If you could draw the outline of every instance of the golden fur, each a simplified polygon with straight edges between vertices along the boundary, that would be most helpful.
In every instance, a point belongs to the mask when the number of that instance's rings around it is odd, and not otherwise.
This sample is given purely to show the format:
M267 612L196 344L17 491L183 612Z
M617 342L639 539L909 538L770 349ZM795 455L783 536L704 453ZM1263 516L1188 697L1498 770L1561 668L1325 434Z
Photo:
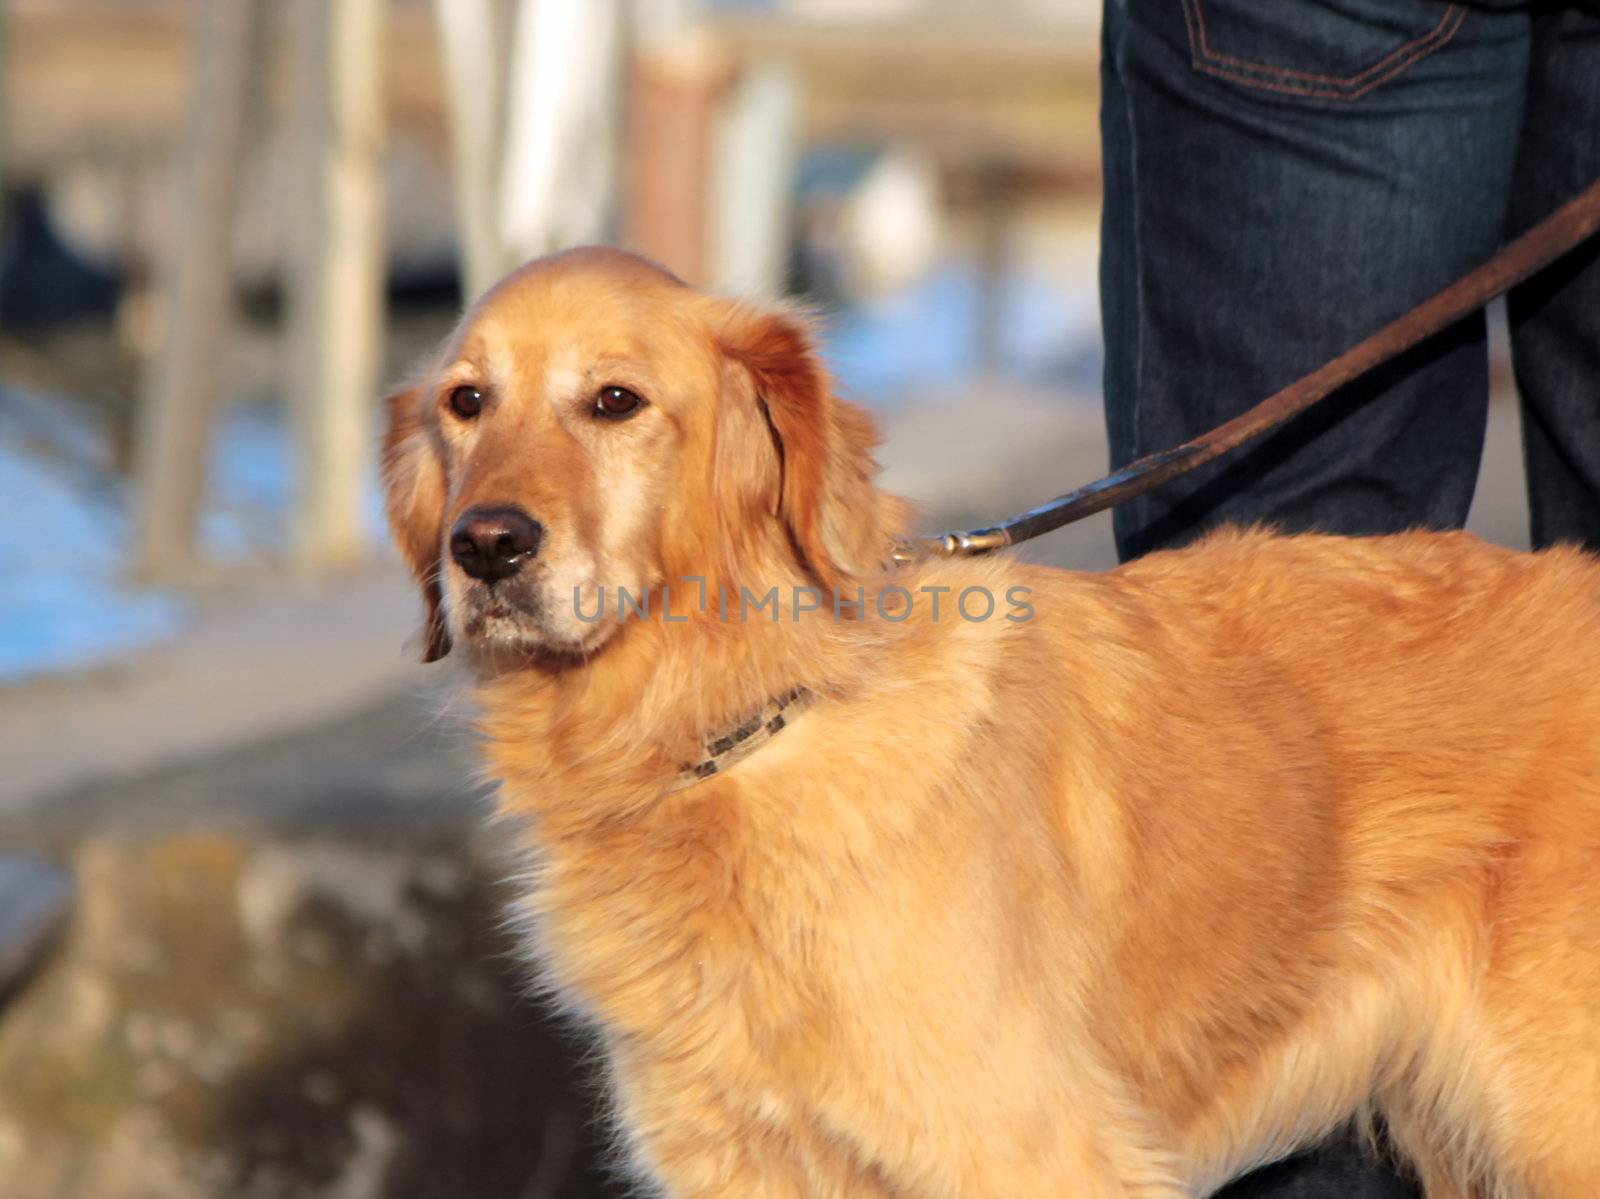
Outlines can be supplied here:
M892 575L906 589L950 586L940 620L920 601L906 620L885 619L870 602L902 509L872 486L870 421L831 393L798 319L712 300L626 254L588 249L531 264L482 299L416 385L393 397L385 466L395 535L429 597L429 653L466 652L479 676L487 752L505 812L523 816L538 867L523 897L548 978L597 1031L612 1066L620 1121L640 1172L673 1196L1194 1197L1361 1114L1381 1114L1434 1199L1600 1196L1600 564L1575 550L1519 555L1455 533L1364 540L1229 533L1104 574L1062 573L1002 558L924 564ZM440 560L451 524L471 504L520 504L547 528L523 589L498 599ZM818 698L790 727L726 774L668 791L698 743L798 683ZM864 586L866 605L741 621L688 602L690 576L717 587ZM676 615L574 625L558 597L620 586L673 591ZM961 620L950 601L967 587L1028 588L1032 619ZM587 397L611 382L634 388L650 405L627 422L597 421ZM459 422L442 403L465 380L489 397L479 419Z

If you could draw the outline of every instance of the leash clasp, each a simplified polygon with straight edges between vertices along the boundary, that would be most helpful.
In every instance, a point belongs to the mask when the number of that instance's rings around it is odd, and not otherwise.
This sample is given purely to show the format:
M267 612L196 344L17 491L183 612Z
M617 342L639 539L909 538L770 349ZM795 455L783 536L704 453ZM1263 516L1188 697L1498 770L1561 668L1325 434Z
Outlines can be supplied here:
M891 553L891 561L897 565L904 565L935 557L950 558L976 556L1004 548L1012 543L1010 537L1003 528L992 527L968 531L953 531L929 537L896 538Z

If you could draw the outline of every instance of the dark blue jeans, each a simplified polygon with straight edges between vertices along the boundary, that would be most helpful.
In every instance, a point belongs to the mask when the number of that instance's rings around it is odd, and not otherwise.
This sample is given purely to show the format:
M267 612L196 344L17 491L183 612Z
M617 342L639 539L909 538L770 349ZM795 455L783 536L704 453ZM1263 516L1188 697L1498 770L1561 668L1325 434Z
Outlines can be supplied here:
M1205 431L1304 374L1451 282L1600 175L1600 2L1447 4L1438 0L1106 0L1103 69L1104 206L1102 292L1107 351L1105 396L1113 460L1118 465ZM1248 521L1353 534L1461 526L1470 504L1485 429L1487 384L1484 320L1472 318L1363 380L1270 438L1114 514L1123 558L1182 541L1217 523ZM1515 290L1508 302L1522 415L1534 544L1574 541L1600 546L1600 240Z
M1169 447L1217 425L1324 362L1446 285L1600 176L1600 3L1444 3L1439 0L1106 0L1102 73L1105 193L1101 282L1107 355L1104 393L1114 466ZM1472 498L1487 416L1485 321L1477 316L1418 347L1263 441L1115 512L1114 528L1123 559L1184 541L1221 522L1268 522L1285 529L1360 534L1461 526ZM1600 546L1600 239L1516 289L1508 299L1535 545L1569 540ZM1393 1199L1416 1190L1339 1139L1315 1152L1261 1171L1221 1192L1230 1199Z

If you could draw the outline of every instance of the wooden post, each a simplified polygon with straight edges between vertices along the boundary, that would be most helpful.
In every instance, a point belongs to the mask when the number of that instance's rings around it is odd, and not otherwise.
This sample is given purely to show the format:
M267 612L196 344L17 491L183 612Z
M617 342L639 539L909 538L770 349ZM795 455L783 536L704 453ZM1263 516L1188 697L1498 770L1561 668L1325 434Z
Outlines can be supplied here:
M194 54L194 77L182 159L176 168L175 210L161 267L164 334L153 370L143 390L136 431L134 569L142 577L169 577L187 572L194 562L194 537L204 485L217 382L216 346L225 332L232 303L229 253L247 108L261 49L261 0L209 0L202 7Z
M604 240L609 232L615 188L619 114L617 100L624 9L621 0L523 0L514 26L499 210L501 232L508 254L515 262L574 244Z
M770 297L782 296L787 281L791 207L799 158L799 89L792 70L773 62L747 65L725 105L714 143L707 236L708 246L707 281L711 289L728 294Z
M660 262L692 284L707 284L711 267L709 233L717 121L722 98L734 79L735 69L731 59L707 32L689 30L653 40L639 48L633 59L624 165L622 235L624 243Z
M382 173L383 105L382 74L383 0L296 0L294 14L299 105L297 139L304 181L290 201L305 208L291 224L298 232L290 297L290 405L299 471L290 533L291 559L300 568L319 569L346 563L364 553L362 495L369 468L373 405L378 385L384 300L384 261Z
M978 220L977 287L974 341L975 361L980 373L991 376L1000 372L1004 364L1003 336L1006 294L1010 279L1009 239L1020 185L1015 169L1001 161L985 160L975 166L976 215Z
M508 61L503 5L499 0L434 0L445 68L453 178L463 294L469 301L483 292L509 266L500 235L497 206Z

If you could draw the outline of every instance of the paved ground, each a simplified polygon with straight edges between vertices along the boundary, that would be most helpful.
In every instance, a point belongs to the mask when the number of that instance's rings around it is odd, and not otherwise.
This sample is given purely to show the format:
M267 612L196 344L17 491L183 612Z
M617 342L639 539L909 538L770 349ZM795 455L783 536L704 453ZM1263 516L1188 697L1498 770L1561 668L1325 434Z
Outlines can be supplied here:
M406 642L413 636L420 603L398 566L315 584L279 584L204 595L192 630L173 642L153 646L89 673L44 680L0 691L0 757L7 765L0 787L0 813L22 810L49 796L188 758L206 751L317 724L329 715L348 712L381 696L425 685Z

